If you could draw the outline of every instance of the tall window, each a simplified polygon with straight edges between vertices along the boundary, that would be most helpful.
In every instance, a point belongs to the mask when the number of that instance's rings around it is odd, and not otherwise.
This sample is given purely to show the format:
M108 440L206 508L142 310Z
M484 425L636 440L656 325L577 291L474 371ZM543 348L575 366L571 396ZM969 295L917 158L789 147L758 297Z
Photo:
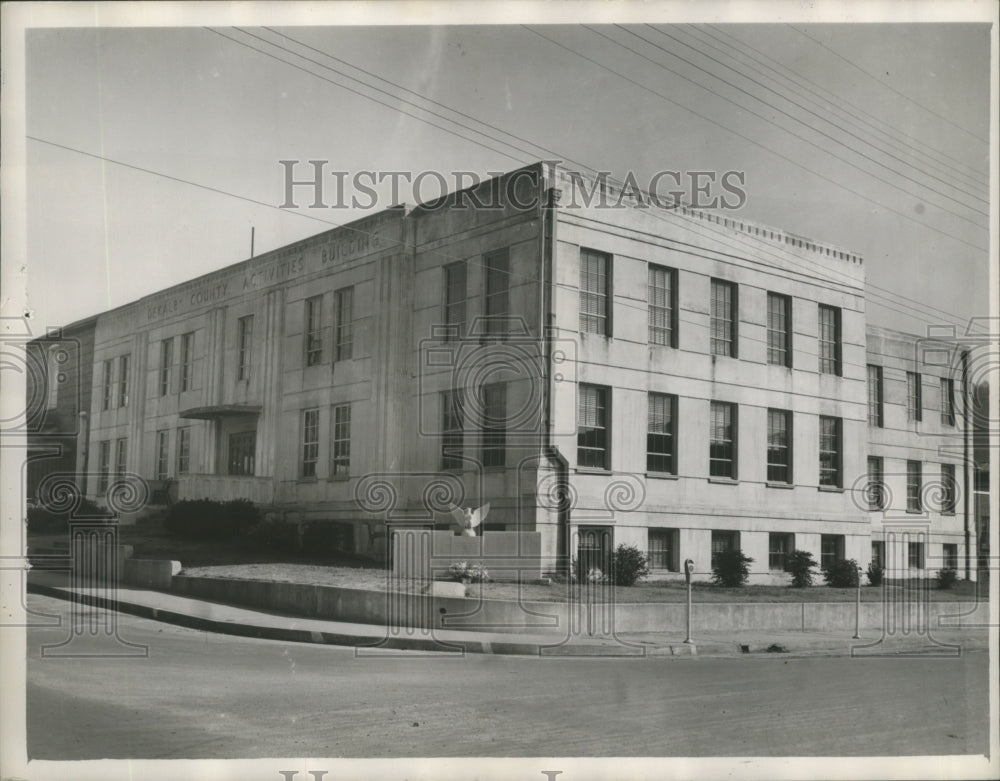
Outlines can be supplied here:
M911 372L907 372L907 421L922 421L922 379L919 373Z
M739 532L733 531L719 531L713 530L711 533L711 550L710 567L714 570L718 562L718 554L739 549Z
M868 425L874 427L883 427L883 367L869 364L867 368L868 417Z
M190 427L181 427L177 429L176 446L177 452L176 457L177 460L176 471L178 475L188 473L190 468Z
M767 482L791 484L792 480L791 412L784 410L769 409L767 413L768 430L767 441Z
M737 479L736 404L712 401L711 405L710 436L710 476Z
M455 339L464 337L466 318L467 281L467 269L465 261L460 261L444 266L445 286L445 324L447 328L448 339Z
M925 569L924 548L924 543L919 541L915 542L912 541L908 543L908 567L912 569Z
M942 425L955 426L954 398L954 380L950 378L941 378L940 382L941 392L941 421Z
M127 462L127 438L119 438L116 443L115 474L120 478L125 474Z
M442 469L461 469L463 465L462 455L464 446L464 438L462 408L460 391L446 391L441 394L442 424L441 455Z
M955 475L955 464L941 464L942 475L941 498L941 512L947 514L954 514L956 509L956 503L957 487Z
M102 440L99 444L99 470L97 488L97 492L102 493L108 489L109 482L111 451L111 444L110 440Z
M868 472L868 484L866 488L866 496L870 510L882 510L886 508L886 491L884 483L884 463L882 457L868 456L867 460Z
M578 415L578 439L577 458L578 466L609 469L609 400L610 390L606 387L580 384L579 388Z
M821 487L842 487L842 426L840 417L820 416L819 459L819 483Z
M129 378L130 356L128 353L119 357L118 394L118 407L127 407L129 396Z
M767 360L769 364L792 367L791 338L791 297L769 292L767 296Z
M502 336L506 334L508 326L510 277L510 266L508 249L504 249L490 253L485 256L485 304L486 330L489 335Z
M171 378L171 372L173 361L173 339L169 338L161 341L159 377L159 396L165 396L170 392Z
M251 476L255 474L255 457L256 431L252 430L230 434L228 442L228 474L233 475L242 475Z
M885 557L884 552L884 541L872 541L871 546L871 562L874 568L884 568Z
M647 556L650 569L657 570L678 571L677 559L677 547L676 543L677 529L651 529L647 530Z
M845 555L845 539L843 535L821 535L821 554L820 565L823 567L833 564L844 559Z
M335 361L350 360L353 356L353 287L346 287L335 292L336 319L335 340Z
M157 431L156 444L156 467L155 472L157 480L164 480L168 478L169 472L169 432L166 430Z
M920 461L907 460L907 512L922 512L922 465Z
M347 477L350 473L351 439L351 408L349 404L344 404L333 407L333 436L332 440L333 450L332 467L331 474L336 477Z
M322 296L314 296L305 300L305 322L304 326L305 342L304 346L306 366L316 366L322 361Z
M711 354L717 355L737 357L736 341L737 337L736 317L737 309L737 296L736 285L722 280L711 279Z
M676 272L672 269L651 264L648 267L648 343L676 347L675 321L676 303Z
M250 376L252 356L253 315L242 317L238 319L238 369L237 376L238 380L249 380Z
M107 410L111 409L113 373L113 360L106 360L103 362L102 383L102 410Z
M647 453L647 471L661 473L676 474L675 454L676 396L651 392L648 396Z
M820 304L818 310L819 354L819 370L821 374L841 375L841 313L839 308Z
M484 467L504 466L506 459L506 385L502 383L496 383L482 387L483 415L481 437L481 460Z
M181 391L187 391L192 388L193 378L193 363L194 341L195 334L192 332L182 334L181 341Z
M788 556L794 549L794 535L789 533L769 533L769 570L774 571L786 571L788 562L787 561Z
M319 444L319 409L309 409L302 412L302 448L301 467L300 471L303 478L316 478Z
M608 315L610 255L582 248L580 254L580 331L610 336L611 332Z
M958 548L957 544L951 543L944 543L942 546L943 567L947 569L958 569Z

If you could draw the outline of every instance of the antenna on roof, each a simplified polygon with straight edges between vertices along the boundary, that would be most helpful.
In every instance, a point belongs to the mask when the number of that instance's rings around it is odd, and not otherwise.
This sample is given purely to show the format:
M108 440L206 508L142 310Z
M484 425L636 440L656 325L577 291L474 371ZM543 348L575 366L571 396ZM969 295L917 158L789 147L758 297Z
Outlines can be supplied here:
M251 226L251 238L250 253L250 257L253 258L254 256L254 234L255 230L254 226Z

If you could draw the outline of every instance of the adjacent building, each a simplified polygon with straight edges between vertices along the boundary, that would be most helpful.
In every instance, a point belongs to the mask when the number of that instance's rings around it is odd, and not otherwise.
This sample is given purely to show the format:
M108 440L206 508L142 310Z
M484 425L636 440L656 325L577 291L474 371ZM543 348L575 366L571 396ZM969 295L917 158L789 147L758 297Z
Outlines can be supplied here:
M93 318L90 375L79 374L89 398L87 493L99 501L117 477L149 481L162 502L188 498L247 498L288 522L337 524L344 548L381 558L393 528L441 524L447 506L491 504L486 529L541 532L543 568L602 565L620 542L647 550L656 577L680 577L685 558L706 574L716 553L738 547L753 558L752 582L786 582L785 557L800 548L824 562L845 558L890 563L896 575L953 564L975 578L975 535L963 449L964 418L954 408L966 389L952 366L927 368L916 352L919 339L866 325L863 260L854 253L742 220L683 208L650 208L605 183L540 163L409 209L397 207L200 277ZM954 487L950 499L932 510L924 488L932 480ZM872 479L890 490L870 491Z

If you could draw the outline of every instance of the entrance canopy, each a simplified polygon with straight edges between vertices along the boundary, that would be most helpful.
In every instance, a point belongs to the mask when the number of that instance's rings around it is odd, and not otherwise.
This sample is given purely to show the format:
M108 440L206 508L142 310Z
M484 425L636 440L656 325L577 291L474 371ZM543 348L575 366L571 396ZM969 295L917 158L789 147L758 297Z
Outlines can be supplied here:
M223 404L189 408L178 412L180 418L210 420L235 416L252 415L259 415L261 411L261 405L239 404Z

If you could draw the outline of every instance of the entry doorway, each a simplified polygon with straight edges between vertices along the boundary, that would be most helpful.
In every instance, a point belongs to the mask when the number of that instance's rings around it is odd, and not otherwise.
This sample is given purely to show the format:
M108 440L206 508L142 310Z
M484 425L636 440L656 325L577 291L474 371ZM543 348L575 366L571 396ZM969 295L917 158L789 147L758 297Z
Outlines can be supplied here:
M590 571L597 568L606 576L611 570L611 556L613 548L613 529L609 526L581 526L578 530L577 553L577 570L580 576L585 579Z

